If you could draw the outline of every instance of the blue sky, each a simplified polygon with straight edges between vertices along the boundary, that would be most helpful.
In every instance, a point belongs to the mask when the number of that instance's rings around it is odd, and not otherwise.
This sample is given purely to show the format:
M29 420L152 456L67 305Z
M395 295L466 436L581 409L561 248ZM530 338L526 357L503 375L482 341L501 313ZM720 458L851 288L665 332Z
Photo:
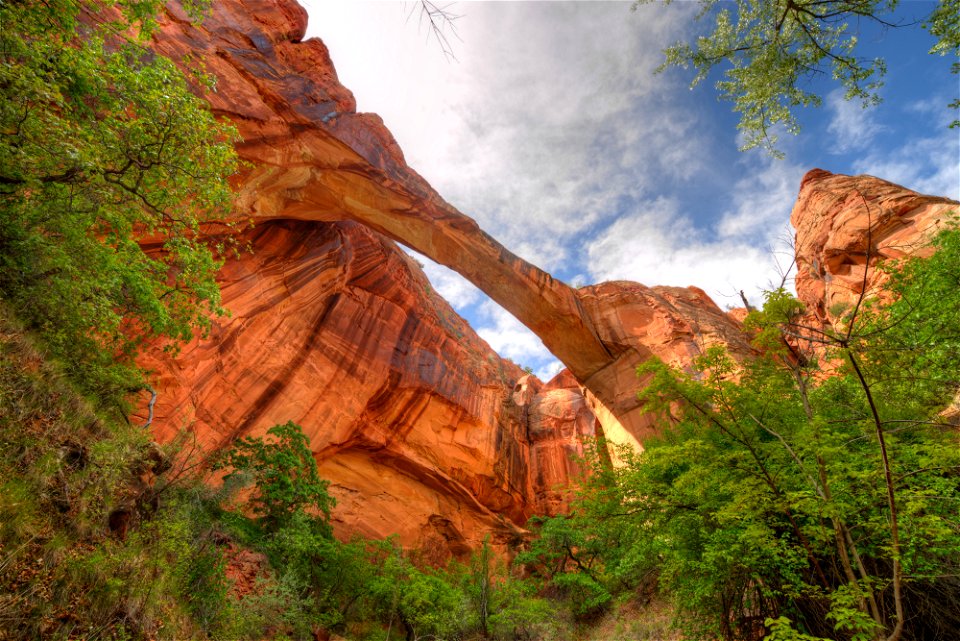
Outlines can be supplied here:
M957 113L945 106L960 93L958 77L949 73L951 59L927 54L934 40L918 26L885 31L868 22L857 25L863 56L884 56L888 68L881 106L864 111L827 81L812 88L825 96L824 107L800 112L801 135L780 137L785 160L773 160L760 151L738 152L737 117L707 82L691 91L692 72L674 69L655 76L665 46L696 32L694 2L645 6L634 12L626 2L459 2L450 4L458 34L450 39L457 60L448 60L417 17L418 3L301 0L311 15L307 33L327 43L342 83L356 94L359 110L378 113L397 139L409 163L448 200L514 252L574 286L621 278L651 285L698 285L722 307L739 305L738 289L759 302L763 289L779 279L778 261L789 263L784 242L793 236L788 219L803 174L814 166L840 173L870 173L922 192L960 198L960 130L946 128ZM548 377L561 367L530 332L458 275L420 256L434 285L499 353ZM927 15L935 2L903 1L898 18L908 21Z

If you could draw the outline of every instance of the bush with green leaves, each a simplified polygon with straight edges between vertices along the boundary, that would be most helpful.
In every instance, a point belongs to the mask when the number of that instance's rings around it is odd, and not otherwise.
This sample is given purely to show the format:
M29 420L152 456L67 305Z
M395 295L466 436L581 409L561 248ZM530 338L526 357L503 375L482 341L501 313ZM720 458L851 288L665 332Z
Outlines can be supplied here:
M142 383L132 359L143 341L165 338L181 342L209 324L209 315L223 313L215 275L220 264L215 254L229 237L220 226L214 240L202 224L227 218L233 197L226 179L235 170L234 129L217 121L204 101L194 95L186 78L171 61L148 49L145 41L163 4L158 0L111 0L89 4L72 0L52 0L48 2L0 2L0 295L15 307L16 312L69 367L79 384L100 401L114 401ZM199 74L189 82L209 85Z
M953 402L960 384L960 232L951 230L938 237L933 257L889 264L888 304L860 298L834 324L815 329L803 321L801 304L783 290L771 293L763 310L752 313L746 323L755 330L760 355L737 364L722 348L707 349L691 370L682 371L653 360L640 368L646 384L641 398L659 419L660 437L647 443L643 453L622 452L623 467L601 470L587 485L571 516L546 521L531 552L552 583L598 584L613 592L639 582L656 574L661 590L673 600L689 633L729 639L818 637L848 640L945 638L960 627L956 604L960 599L960 525L955 508L960 498L960 454Z
M291 421L267 429L266 437L240 437L212 467L216 470L230 468L230 472L224 477L225 484L238 480L252 483L255 490L249 501L250 508L267 531L276 531L307 510L319 516L311 526L319 529L323 536L330 537L327 521L335 501L327 492L328 482L320 478L309 443L300 426Z
M582 522L581 517L583 512L570 515L562 515L549 518L533 517L529 523L536 535L529 547L517 556L517 563L525 566L542 580L543 588L562 598L573 615L579 618L590 618L602 612L609 604L612 598L605 571L604 558L611 558L603 549L606 537L600 530Z

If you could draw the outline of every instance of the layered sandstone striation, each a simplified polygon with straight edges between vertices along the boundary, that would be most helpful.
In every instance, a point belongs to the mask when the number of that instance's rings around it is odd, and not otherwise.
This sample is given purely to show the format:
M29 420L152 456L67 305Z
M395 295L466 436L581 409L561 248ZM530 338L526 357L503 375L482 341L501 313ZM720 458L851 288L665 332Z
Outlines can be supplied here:
M522 409L522 417L526 425L529 450L532 501L536 514L553 516L565 512L570 504L571 494L578 480L587 472L582 463L587 453L586 448L591 446L602 433L602 427L589 405L581 387L568 370L564 370L545 385L532 374L521 378L514 388L514 402Z
M217 91L204 94L216 113L234 122L242 138L236 149L249 166L238 179L238 215L260 221L281 219L357 221L459 272L530 327L581 379L610 361L611 353L598 338L589 318L580 314L575 291L534 266L516 257L443 199L405 162L401 151L377 115L356 113L353 96L339 82L325 46L317 39L303 40L307 15L293 0L239 0L213 4L212 13L201 25L193 25L174 7L154 40L154 48L175 61L203 59L206 71L217 81Z
M235 123L242 138L236 149L249 165L237 179L238 215L260 222L270 220L357 221L459 272L529 327L614 418L634 425L633 406L610 387L612 382L632 378L634 366L649 354L646 350L636 351L636 341L622 340L607 310L594 304L595 292L573 289L510 252L478 227L477 223L448 204L417 174L405 164L402 153L378 116L356 113L352 94L340 85L326 49L317 39L303 40L307 14L291 0L244 0L214 5L212 15L197 27L173 9L155 40L156 49L174 60L203 58L207 70L217 81L217 91L205 95L215 112ZM633 309L658 296L638 295L628 286L623 291ZM735 332L736 322L710 311L708 315L727 325L723 333ZM671 313L667 304L656 314ZM700 294L683 295L690 301Z
M520 407L512 401L513 384L524 372L495 354L432 289L416 263L384 237L356 223L277 221L259 224L245 235L253 251L228 261L220 275L224 303L231 317L216 320L209 337L196 340L175 356L156 350L143 363L154 370L158 397L153 428L167 441L183 429L194 435L202 452L224 447L240 435L260 435L270 426L292 420L302 425L337 504L333 524L341 535L356 533L378 538L397 533L406 546L439 549L445 554L461 554L492 533L501 544L518 535L519 527L533 510L526 428Z
M618 320L610 316L607 306L595 304L598 294L590 289L574 290L508 251L445 201L404 162L402 152L377 116L356 113L352 95L340 85L326 49L318 39L302 40L306 24L306 12L289 0L246 0L215 5L213 15L198 27L173 11L157 37L156 48L175 60L202 55L209 73L217 79L217 92L206 95L213 109L236 124L243 139L236 148L250 166L238 180L240 214L258 221L281 219L358 221L458 271L527 325L580 381L614 422L626 422L626 429L640 439L643 429L633 401L624 397L624 389L632 388L634 367L651 353L638 347L638 341L624 340ZM618 295L632 311L654 300L651 312L660 321L674 313L669 302L671 295L641 294L630 284ZM703 301L710 309L703 314L723 334L736 334L737 322L722 315L702 292L692 292L679 298ZM683 325L694 316L675 317L672 324ZM609 296L616 286L607 286L600 296ZM688 336L702 333L691 325Z
M814 168L802 180L798 199L791 215L791 221L796 230L796 291L815 323L831 324L853 307L861 296L874 296L880 293L886 279L884 273L876 268L879 262L900 258L924 251L937 231L950 222L955 223L960 212L960 204L947 198L924 195L872 176L845 176Z

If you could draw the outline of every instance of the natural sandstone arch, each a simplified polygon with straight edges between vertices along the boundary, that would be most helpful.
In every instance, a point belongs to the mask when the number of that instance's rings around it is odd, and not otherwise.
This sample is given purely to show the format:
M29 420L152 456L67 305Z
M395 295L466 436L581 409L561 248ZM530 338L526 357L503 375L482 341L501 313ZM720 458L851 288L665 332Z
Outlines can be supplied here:
M340 84L325 46L317 39L304 40L307 13L292 0L237 0L213 5L213 14L200 26L194 26L173 6L155 39L155 48L176 61L200 55L217 82L217 90L205 95L215 112L235 123L243 139L236 148L248 166L237 179L239 217L263 221L286 219L324 221L353 220L393 239L460 273L531 329L589 393L599 415L607 416L614 428L625 427L634 439L642 440L647 428L635 398L635 366L652 354L678 364L688 364L704 345L721 342L742 355L751 349L737 322L722 312L704 292L695 288L646 287L635 283L606 283L574 290L537 267L517 257L444 200L405 162L401 151L377 115L357 114L352 94ZM840 177L816 170L805 178L796 211L820 207L821 193L854 189L873 194L896 220L913 219L928 200L950 208L951 200L920 197L920 203L905 215L903 189L877 179Z
M458 272L529 327L592 395L594 401L638 438L646 423L637 413L635 365L652 354L688 361L697 344L715 339L743 343L736 324L697 288L649 288L633 283L573 289L507 250L469 218L447 203L405 162L401 151L377 115L356 113L354 97L339 82L325 46L317 38L304 41L307 13L292 0L238 0L213 4L213 14L197 27L173 6L155 39L155 49L176 61L200 55L217 82L217 91L205 94L215 112L235 123L242 137L236 148L248 166L236 180L239 216L259 221L282 219L359 222ZM651 342L644 337L651 324L663 330ZM611 314L610 297L617 299L618 310Z
M291 0L236 0L213 4L214 14L198 29L172 7L153 45L176 61L200 54L219 86L206 96L215 112L235 123L244 139L236 147L248 164L235 181L239 196L237 216L263 222L243 235L256 252L229 258L219 277L231 318L216 319L210 337L193 341L176 357L156 348L142 357L160 393L153 433L163 441L186 429L203 449L219 448L240 433L259 433L271 424L293 420L303 425L315 456L339 503L333 524L341 535L399 536L405 545L462 554L464 540L475 546L489 534L508 547L529 514L561 510L565 499L554 487L572 479L570 452L581 437L601 430L612 440L637 445L650 432L636 398L635 364L653 354L677 364L688 364L704 345L722 343L741 353L749 348L739 325L696 288L647 287L626 281L572 289L510 253L442 199L406 164L398 147L377 116L356 114L352 95L338 83L324 45L316 40L301 42L306 16ZM534 381L524 393L520 367L501 358L431 289L417 265L384 236L410 246L463 274L527 324L570 369L543 387ZM804 183L804 193L811 194L823 176Z

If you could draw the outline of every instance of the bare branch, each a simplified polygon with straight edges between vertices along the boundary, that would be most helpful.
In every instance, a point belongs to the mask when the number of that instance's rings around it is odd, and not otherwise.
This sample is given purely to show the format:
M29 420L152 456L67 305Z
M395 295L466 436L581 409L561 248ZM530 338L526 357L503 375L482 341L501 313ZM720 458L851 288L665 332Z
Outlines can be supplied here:
M418 21L420 28L425 26L429 29L428 40L431 35L436 41L445 57L448 61L456 59L451 41L451 37L457 40L462 41L458 33L456 22L462 15L451 12L452 2L440 5L430 0L420 0L419 4ZM412 8L408 15L408 22L414 13Z

